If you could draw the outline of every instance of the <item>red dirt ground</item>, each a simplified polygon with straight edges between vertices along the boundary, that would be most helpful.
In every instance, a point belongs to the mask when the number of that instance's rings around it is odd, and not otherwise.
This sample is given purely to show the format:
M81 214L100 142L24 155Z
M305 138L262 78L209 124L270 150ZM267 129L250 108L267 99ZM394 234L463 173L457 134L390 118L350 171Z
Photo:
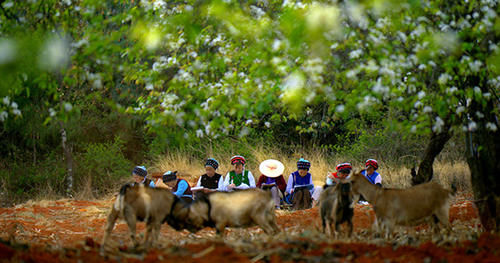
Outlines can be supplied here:
M413 228L419 233L415 236L405 229L400 229L392 240L374 239L370 227L374 219L373 208L369 205L356 205L354 219L354 236L349 238L343 236L336 240L321 233L318 208L299 211L277 211L277 222L282 230L280 234L270 237L266 235L257 227L246 229L228 229L225 239L216 238L213 229L205 229L195 234L191 234L185 231L177 232L167 225L163 225L158 247L147 252L132 249L127 227L122 221L116 225L112 235L112 248L105 257L99 256L99 249L107 214L114 200L91 201L69 200L30 202L10 208L0 208L0 262L158 262L290 262L294 261L365 262L500 262L500 236L481 232L476 210L470 200L470 196L460 195L455 201L450 210L450 218L454 231L451 235L439 236L432 236L427 226L423 225ZM143 238L144 224L138 223L139 238Z

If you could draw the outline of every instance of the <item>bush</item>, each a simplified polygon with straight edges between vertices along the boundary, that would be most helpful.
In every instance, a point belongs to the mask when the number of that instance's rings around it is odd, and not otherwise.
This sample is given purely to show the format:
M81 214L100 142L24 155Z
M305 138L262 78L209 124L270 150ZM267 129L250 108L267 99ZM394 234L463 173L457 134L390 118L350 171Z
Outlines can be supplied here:
M364 130L358 135L352 133L338 136L338 141L343 143L330 147L336 154L345 157L352 161L362 162L369 158L374 158L378 160L395 164L411 166L416 165L420 157L426 146L424 143L428 141L414 136L406 136L400 133L383 130Z
M31 162L14 162L9 165L8 169L4 169L0 170L0 179L3 186L1 197L2 206L7 206L18 202L22 202L32 198L39 198L54 197L62 195L65 189L65 179L66 171L64 166L65 162L56 156L62 156L53 152L43 160L35 164Z
M104 143L95 143L89 144L84 147L84 152L77 157L78 167L76 175L77 176L76 185L83 187L90 187L90 191L94 197L98 197L108 193L114 190L116 185L120 184L123 178L130 175L132 164L129 160L126 159L123 153L124 143L119 137L116 137L114 142Z

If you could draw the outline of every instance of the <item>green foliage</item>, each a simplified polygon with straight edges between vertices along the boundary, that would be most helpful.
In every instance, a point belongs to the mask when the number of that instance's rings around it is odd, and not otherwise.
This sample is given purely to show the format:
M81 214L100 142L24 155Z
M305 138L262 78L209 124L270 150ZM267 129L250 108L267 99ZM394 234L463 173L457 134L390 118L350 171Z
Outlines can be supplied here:
M105 143L93 143L85 146L85 151L77 158L78 162L78 168L77 185L82 186L90 180L92 189L95 195L99 196L110 192L115 191L114 187L122 182L120 179L130 176L133 165L131 162L124 157L123 152L124 143L118 136L113 142Z
M358 134L349 133L344 135L337 136L340 143L330 148L339 156L342 156L351 161L363 162L367 159L372 158L394 165L416 166L418 157L424 150L425 144L422 143L423 136L406 136L388 129L378 128L374 128L364 130Z
M4 169L0 170L0 179L4 186L4 203L6 202L10 204L27 200L34 197L45 197L43 196L53 197L63 193L65 188L65 171L64 162L54 154L51 154L42 161L35 164L33 162L25 161L14 162L9 165L9 169Z

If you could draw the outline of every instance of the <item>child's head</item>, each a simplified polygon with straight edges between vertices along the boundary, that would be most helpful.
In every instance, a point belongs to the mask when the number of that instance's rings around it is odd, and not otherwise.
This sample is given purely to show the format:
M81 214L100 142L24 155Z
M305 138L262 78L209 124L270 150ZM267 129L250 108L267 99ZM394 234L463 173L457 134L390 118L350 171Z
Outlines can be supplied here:
M147 171L145 167L143 166L137 166L133 169L132 174L133 178L136 183L140 183L144 181L144 180L147 175Z
M303 177L306 176L310 168L311 164L309 161L304 159L305 158L300 158L298 162L297 161L297 166L299 175Z
M168 171L164 173L162 177L163 182L170 187L174 187L177 181L177 171L174 172Z
M350 163L346 162L347 163L342 163L337 165L336 168L337 172L337 176L342 179L344 179L348 177L352 169L352 165Z
M241 174L243 172L244 166L246 162L245 158L242 156L238 155L231 157L231 164L233 165L235 173L237 174Z
M214 176L217 169L219 165L218 161L212 158L208 158L205 164L205 168L206 174L210 177Z
M378 162L376 160L372 159L367 159L365 163L366 169L367 174L371 174L376 170L378 169Z

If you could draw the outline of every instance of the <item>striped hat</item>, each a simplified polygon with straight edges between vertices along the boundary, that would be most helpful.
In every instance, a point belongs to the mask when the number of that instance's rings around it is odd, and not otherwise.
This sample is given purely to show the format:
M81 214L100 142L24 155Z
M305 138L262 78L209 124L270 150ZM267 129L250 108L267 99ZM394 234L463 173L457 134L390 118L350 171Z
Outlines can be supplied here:
M208 158L205 164L205 167L209 166L214 168L216 171L219 165L218 161L216 159L212 158Z
M163 182L166 183L177 179L177 171L174 172L168 171L164 173L162 177Z
M308 170L310 169L311 163L307 160L303 159L305 158L300 158L298 162L297 161L297 166L299 170L301 169Z
M237 163L242 163L240 164L245 165L246 161L244 157L239 155L234 155L236 156L231 157L231 164L233 165Z
M365 166L372 166L376 171L378 168L378 162L374 159L370 159L366 160Z
M336 170L340 172L349 173L352 169L352 165L350 163L346 162L344 163L339 164L336 166Z
M133 169L132 174L133 176L134 174L140 176L145 177L147 176L147 172L146 167L142 166L137 166Z

